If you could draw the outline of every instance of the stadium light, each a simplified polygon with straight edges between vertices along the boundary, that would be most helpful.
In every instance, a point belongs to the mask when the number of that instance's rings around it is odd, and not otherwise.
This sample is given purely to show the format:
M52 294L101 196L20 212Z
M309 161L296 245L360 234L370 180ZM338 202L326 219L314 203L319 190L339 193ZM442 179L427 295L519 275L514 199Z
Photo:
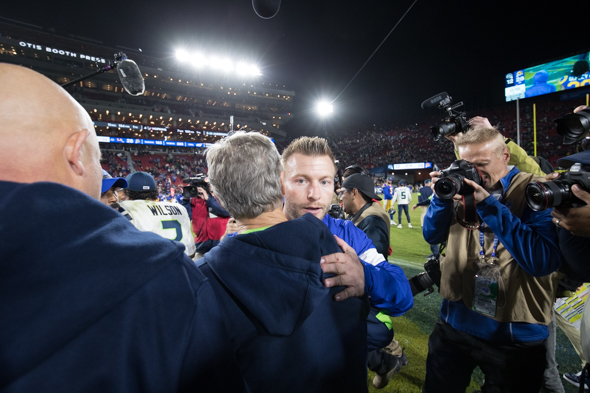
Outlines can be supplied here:
M236 73L245 76L261 76L262 74L260 70L256 65L243 62L238 62L234 59L225 58L215 55L209 55L207 56L200 53L192 53L182 49L178 49L174 51L176 57L179 62L188 62L196 68L202 68L206 66L213 71L228 73Z
M316 109L318 113L321 117L326 117L332 114L333 112L333 106L330 102L324 101L322 101L317 104Z
M188 53L185 50L181 49L177 49L175 53L176 59L182 62L187 61L189 57Z

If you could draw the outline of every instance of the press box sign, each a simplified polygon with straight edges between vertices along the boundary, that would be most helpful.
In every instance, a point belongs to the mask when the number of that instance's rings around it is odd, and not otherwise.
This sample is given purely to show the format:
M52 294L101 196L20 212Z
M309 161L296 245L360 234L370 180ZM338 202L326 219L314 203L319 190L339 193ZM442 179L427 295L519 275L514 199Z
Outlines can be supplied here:
M106 64L106 60L104 58L86 55L64 50L36 44L20 41L18 45L24 48L28 48L40 51L44 51L49 53L56 54L69 57L92 61L97 63L101 63Z

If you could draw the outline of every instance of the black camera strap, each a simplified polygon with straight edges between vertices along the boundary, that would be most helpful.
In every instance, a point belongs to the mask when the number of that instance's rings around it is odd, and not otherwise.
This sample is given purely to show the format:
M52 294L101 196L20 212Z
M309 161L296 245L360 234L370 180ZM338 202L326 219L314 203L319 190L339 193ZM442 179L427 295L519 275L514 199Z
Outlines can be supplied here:
M481 224L476 208L476 204L474 194L468 194L462 196L463 202L463 220L457 212L457 207L454 212L455 218L460 225L467 229L472 230L476 230L480 228Z

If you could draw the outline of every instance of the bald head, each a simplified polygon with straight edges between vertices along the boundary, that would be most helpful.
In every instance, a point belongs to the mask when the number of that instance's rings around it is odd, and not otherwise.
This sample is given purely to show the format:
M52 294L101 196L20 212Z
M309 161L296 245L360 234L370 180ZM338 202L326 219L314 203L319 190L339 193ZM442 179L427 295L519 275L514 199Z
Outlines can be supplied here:
M43 181L57 182L77 189L99 199L102 175L100 165L100 153L92 121L84 109L62 88L44 76L27 68L6 64L0 64L0 118L0 140L0 180L24 183Z

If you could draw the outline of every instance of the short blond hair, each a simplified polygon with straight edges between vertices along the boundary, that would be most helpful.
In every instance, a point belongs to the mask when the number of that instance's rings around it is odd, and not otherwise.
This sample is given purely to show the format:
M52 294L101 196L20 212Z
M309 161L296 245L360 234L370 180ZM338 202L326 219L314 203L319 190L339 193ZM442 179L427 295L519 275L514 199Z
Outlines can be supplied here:
M492 142L496 147L495 151L498 158L506 147L502 134L497 130L493 128L481 127L471 128L468 132L458 134L455 140L455 145L457 149L462 146Z
M313 157L324 156L328 156L334 165L335 173L337 169L335 162L335 157L326 139L318 137L308 137L304 136L296 139L291 142L283 152L281 157L281 161L286 172L287 168L287 162L291 156L298 153L307 156Z

